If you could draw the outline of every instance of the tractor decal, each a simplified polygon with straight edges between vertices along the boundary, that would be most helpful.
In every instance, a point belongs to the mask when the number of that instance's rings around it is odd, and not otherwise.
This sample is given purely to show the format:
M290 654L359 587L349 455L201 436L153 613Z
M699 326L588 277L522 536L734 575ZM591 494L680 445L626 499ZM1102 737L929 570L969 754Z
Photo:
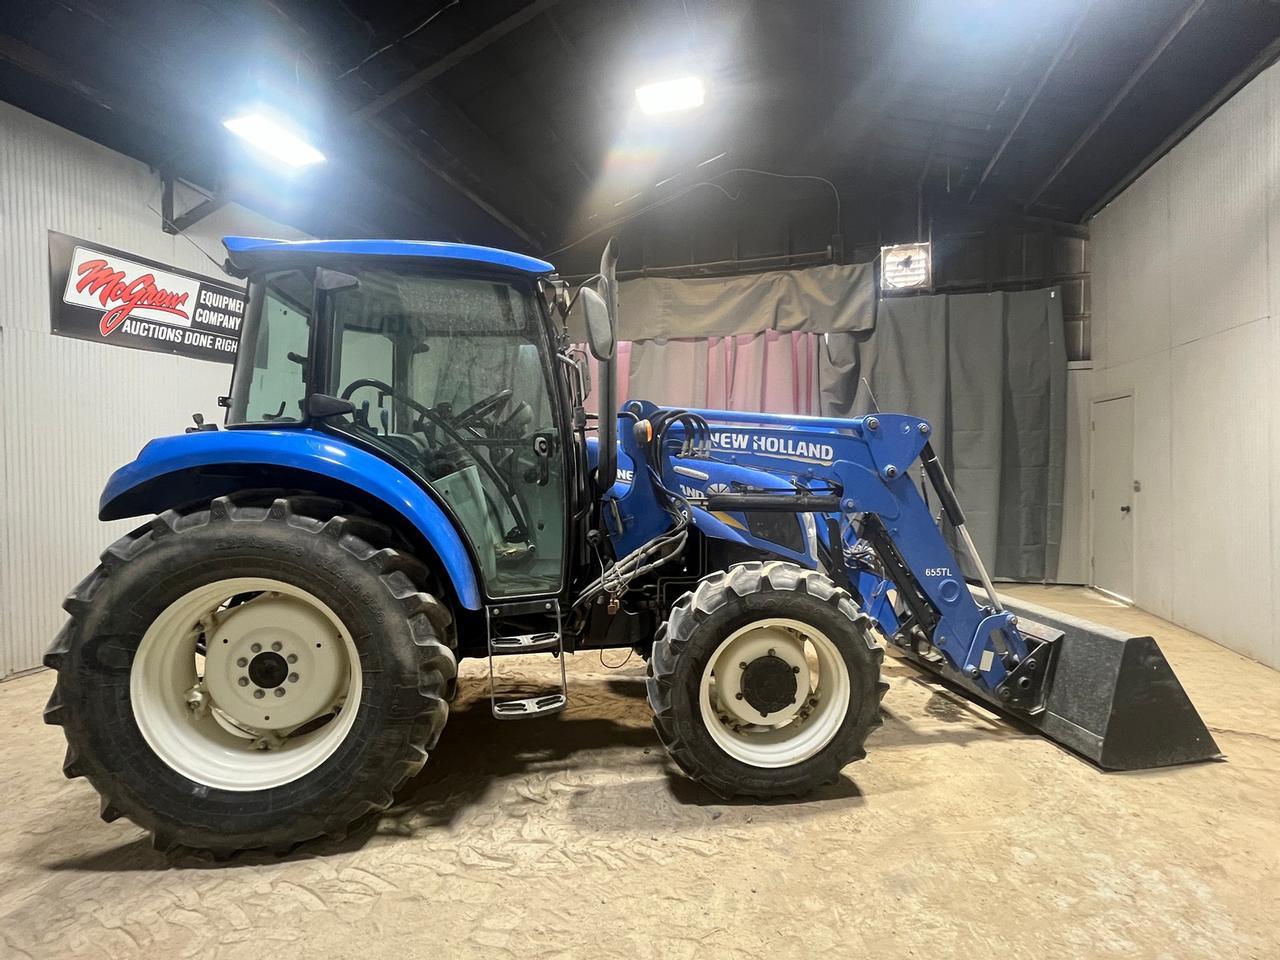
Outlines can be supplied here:
M716 430L711 433L711 443L713 448L730 452L741 451L829 465L834 461L834 448L829 444L782 436L752 433L741 431Z
M104 337L113 332L137 307L163 314L165 322L190 325L190 314L184 307L191 296L191 291L179 292L158 287L154 274L146 272L129 281L126 273L104 259L99 258L84 261L75 266L74 271L80 278L75 284L74 291L95 298L104 307L109 307L100 320L100 331Z

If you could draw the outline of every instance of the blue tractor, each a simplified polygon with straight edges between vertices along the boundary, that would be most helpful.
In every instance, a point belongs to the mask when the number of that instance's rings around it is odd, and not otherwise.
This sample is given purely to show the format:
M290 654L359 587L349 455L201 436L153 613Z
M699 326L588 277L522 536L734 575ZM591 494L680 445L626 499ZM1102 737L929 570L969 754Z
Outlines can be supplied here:
M58 678L44 717L66 732L65 774L86 777L101 795L103 818L127 817L152 832L156 845L226 853L254 846L282 850L315 836L341 837L357 819L388 806L397 787L420 770L443 732L461 657L488 658L494 717L526 720L566 706L565 654L604 648L634 648L649 660L647 687L657 733L680 769L721 796L797 797L838 776L881 722L881 662L888 647L1105 768L1149 767L1217 756L1217 748L1154 642L1011 604L996 593L973 547L922 418L889 412L840 420L664 408L642 400L615 406L616 258L610 243L596 277L574 290L547 263L514 253L460 244L374 240L293 242L227 237L228 271L248 279L248 309L222 430L199 419L185 434L153 440L110 478L100 502L100 519L152 517L112 545L64 603L70 618L44 660ZM555 685L541 691L496 689L494 660L538 651L559 659ZM585 413L591 366L566 324L581 317L599 377L600 418ZM978 586L971 588L951 543L963 550Z

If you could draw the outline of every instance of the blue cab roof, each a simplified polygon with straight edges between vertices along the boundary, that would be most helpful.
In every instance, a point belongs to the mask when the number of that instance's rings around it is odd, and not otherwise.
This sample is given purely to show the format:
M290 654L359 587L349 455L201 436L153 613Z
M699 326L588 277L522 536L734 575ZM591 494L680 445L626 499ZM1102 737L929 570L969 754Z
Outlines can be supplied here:
M398 256L447 261L482 263L530 274L546 274L554 271L553 265L540 259L496 248L458 243L429 241L374 239L289 241L253 237L227 236L222 241L233 261L237 254L254 254L267 251L374 256Z

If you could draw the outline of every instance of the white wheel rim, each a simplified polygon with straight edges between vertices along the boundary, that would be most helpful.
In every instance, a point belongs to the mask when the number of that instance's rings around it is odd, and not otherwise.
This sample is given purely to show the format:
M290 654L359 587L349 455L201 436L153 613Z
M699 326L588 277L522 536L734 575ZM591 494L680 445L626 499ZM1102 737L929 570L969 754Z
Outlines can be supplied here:
M264 790L294 781L322 765L348 736L358 711L362 686L358 652L349 631L327 605L301 588L274 579L245 577L222 580L194 589L168 606L145 631L131 667L130 694L134 718L147 744L166 765L187 778L210 787L236 791ZM223 606L230 598L251 592L260 596L234 607ZM197 640L204 629L206 654L198 659Z
M726 638L709 658L700 682L699 700L702 722L718 746L735 759L752 766L771 769L795 765L817 754L831 742L840 728L851 705L851 684L848 668L835 643L821 631L807 623L784 617L751 622ZM797 682L795 703L769 714L761 714L740 696L743 665L770 653L791 665Z

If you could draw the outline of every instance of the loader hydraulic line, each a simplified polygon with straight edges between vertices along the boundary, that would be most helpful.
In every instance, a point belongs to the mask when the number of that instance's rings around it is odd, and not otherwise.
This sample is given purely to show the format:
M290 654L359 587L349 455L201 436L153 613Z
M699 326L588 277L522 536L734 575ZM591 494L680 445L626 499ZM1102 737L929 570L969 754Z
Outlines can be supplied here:
M837 495L750 493L731 494L710 494L706 499L706 509L713 511L741 511L803 513L833 513L839 511L841 498Z
M967 528L963 511L946 474L942 468L930 444L926 442L921 454L922 465L940 501L949 521L964 544L968 555L976 568L982 583L993 608L997 611L1003 610L997 593Z
M925 443L921 453L922 465L937 495L949 521L955 528L965 525L964 513L930 443Z

